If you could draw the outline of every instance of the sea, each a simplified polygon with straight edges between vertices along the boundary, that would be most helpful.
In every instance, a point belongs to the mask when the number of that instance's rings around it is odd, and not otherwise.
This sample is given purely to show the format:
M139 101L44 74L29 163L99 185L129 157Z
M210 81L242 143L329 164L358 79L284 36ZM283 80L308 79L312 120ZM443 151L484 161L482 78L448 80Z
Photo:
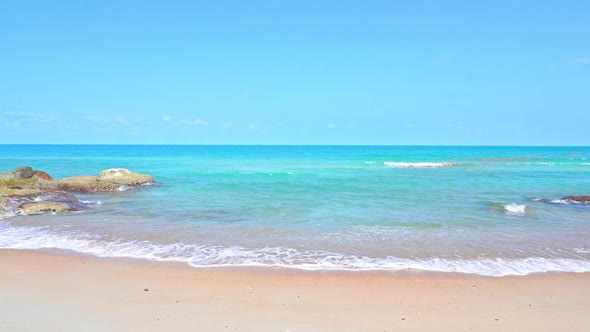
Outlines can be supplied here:
M124 168L152 175L158 183L133 189L108 193L75 194L91 207L89 211L9 217L0 220L0 248L65 251L102 257L116 257L185 263L194 267L223 267L256 266L314 270L352 270L399 271L412 270L465 273L489 276L524 275L533 273L590 271L590 207L561 200L565 195L590 195L590 147L402 146L210 146L116 145L0 145L0 171L7 171L25 165L47 172L57 179L78 175L98 175L103 169Z

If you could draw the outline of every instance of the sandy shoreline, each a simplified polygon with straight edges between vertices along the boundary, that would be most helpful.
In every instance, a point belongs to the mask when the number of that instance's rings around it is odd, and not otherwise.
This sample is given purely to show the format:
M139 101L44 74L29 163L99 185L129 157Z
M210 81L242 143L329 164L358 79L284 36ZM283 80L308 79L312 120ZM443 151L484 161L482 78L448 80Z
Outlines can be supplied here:
M144 264L136 262L104 260L91 257L55 255L30 251L0 250L0 331L174 331L178 330L211 331L394 331L398 330L497 331L590 331L590 273L580 274L561 273L499 278L464 275L424 273L306 272L278 269L199 269L167 264Z

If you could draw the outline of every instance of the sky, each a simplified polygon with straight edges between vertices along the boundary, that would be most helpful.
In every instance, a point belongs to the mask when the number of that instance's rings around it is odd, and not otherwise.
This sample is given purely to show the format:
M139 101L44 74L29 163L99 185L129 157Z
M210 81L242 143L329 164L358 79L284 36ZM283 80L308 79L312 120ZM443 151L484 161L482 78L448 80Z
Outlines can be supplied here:
M5 1L0 2L0 144L296 144L451 145L590 145L590 1L160 1Z

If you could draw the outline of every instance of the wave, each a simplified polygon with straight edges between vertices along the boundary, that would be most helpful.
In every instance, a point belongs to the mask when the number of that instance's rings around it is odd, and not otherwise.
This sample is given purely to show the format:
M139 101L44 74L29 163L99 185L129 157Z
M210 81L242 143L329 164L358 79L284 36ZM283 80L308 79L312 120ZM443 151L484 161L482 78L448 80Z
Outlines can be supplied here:
M460 165L458 163L446 162L384 162L384 165L393 167L414 168L422 168L443 167L447 167Z
M20 226L16 227L0 224L0 248L9 249L25 249L34 250L50 248L68 250L100 257L115 257L145 259L159 261L183 262L194 267L226 267L249 266L278 267L308 270L350 270L365 271L369 270L396 271L409 269L442 272L466 273L490 276L525 275L533 273L554 272L590 272L590 261L582 259L533 257L525 258L446 259L442 258L410 259L390 256L381 258L351 255L345 255L323 250L311 250L301 251L296 249L278 247L246 248L238 246L225 247L221 246L184 244L185 243L160 244L149 241L132 241L104 239L100 236L77 231L57 232L45 227Z
M519 215L524 215L526 212L527 205L525 204L509 203L511 204L506 204L502 206L507 213Z
M92 201L84 200L79 201L81 202L88 205L96 204L97 205L101 205L103 204L102 201L98 200L99 201Z
M572 204L572 201L570 201L562 199L555 199L547 201L550 203L557 204Z

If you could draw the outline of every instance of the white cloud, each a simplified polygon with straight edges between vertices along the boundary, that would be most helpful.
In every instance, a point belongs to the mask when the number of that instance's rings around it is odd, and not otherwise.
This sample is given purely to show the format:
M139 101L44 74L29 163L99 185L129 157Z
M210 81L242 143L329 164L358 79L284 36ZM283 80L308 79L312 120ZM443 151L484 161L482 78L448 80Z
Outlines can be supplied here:
M135 118L131 118L121 115L112 117L90 116L86 117L87 120L97 123L104 124L116 124L124 126L134 126L145 121L142 117Z
M163 116L162 119L164 122L170 122L172 121L172 117L170 116Z
M580 65L583 65L590 64L590 57L581 57L573 59L571 61L572 64Z
M50 113L38 113L18 111L7 111L0 114L4 117L24 122L40 122L44 123L48 122L52 122L58 119L57 115Z
M332 129L336 128L336 124L333 123L329 123L327 127L330 129Z
M198 126L208 126L209 124L208 122L202 119L198 118L190 120L183 120L182 122L186 124Z
M112 122L110 119L106 119L101 117L95 116L89 116L87 119L93 122L108 124Z

